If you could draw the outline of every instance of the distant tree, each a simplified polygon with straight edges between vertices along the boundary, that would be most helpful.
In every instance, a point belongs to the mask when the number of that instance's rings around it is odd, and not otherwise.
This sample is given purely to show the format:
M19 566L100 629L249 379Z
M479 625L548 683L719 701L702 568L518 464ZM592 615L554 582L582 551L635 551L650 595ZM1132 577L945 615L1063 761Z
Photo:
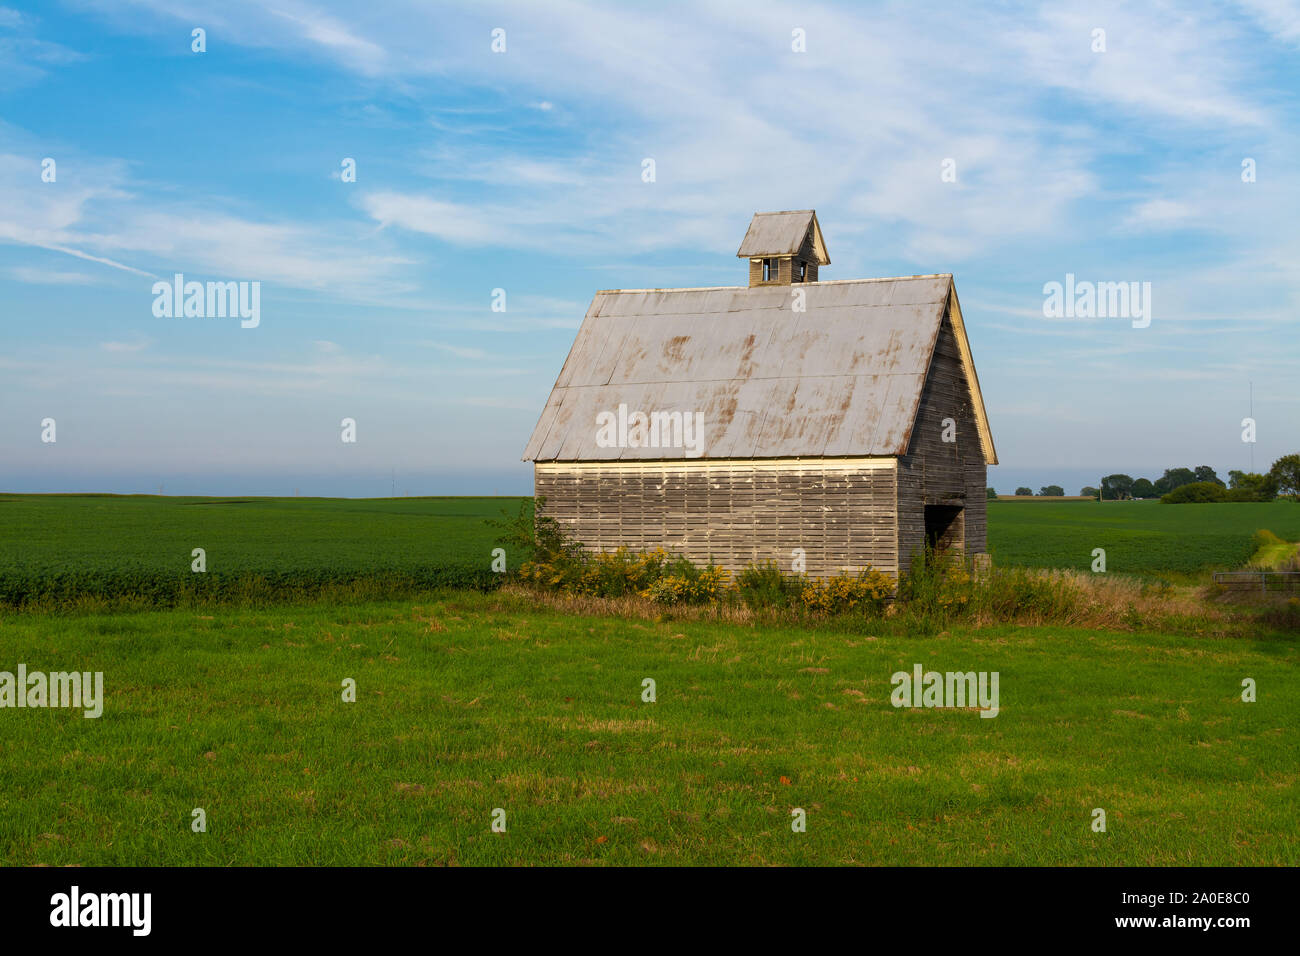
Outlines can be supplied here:
M1097 488L1090 486L1084 486L1079 493L1081 496L1090 497L1095 499L1099 496L1099 491Z
M1122 474L1114 474L1103 478L1101 490L1103 498L1109 500L1120 500L1131 497L1134 481L1130 476Z
M1268 476L1276 482L1277 490L1280 494L1294 495L1300 495L1300 454L1289 454L1278 459L1271 468Z
M1021 486L1017 488L1015 492L1015 496L1031 496L1034 494L1030 488Z
M1219 478L1212 467L1205 465L1195 467L1194 474L1196 482L1209 482L1218 484L1222 487L1226 487L1223 481Z
M1195 473L1191 469L1183 468L1166 469L1163 476L1154 482L1153 486L1157 493L1163 495L1182 485L1196 481Z
M1229 473L1229 499L1235 501L1269 501L1277 496L1278 482L1271 474L1248 473L1232 469Z
M1227 501L1229 493L1220 483L1208 482L1195 482L1180 486L1160 499L1162 503L1196 503L1219 502Z
M1153 484L1150 480L1143 478L1139 478L1134 481L1132 492L1132 497L1141 499L1154 498L1158 496Z
M995 500L998 496L995 488L991 487L986 487L986 498L989 500Z
M1058 485L1050 485L1040 488L1039 496L1055 496L1057 497L1064 496L1064 489Z

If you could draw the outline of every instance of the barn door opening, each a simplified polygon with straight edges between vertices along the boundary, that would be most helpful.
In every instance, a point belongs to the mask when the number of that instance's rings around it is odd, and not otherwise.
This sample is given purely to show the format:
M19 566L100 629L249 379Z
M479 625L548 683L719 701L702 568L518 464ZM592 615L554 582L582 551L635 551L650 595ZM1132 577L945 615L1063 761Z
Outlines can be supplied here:
M926 543L927 549L937 554L941 554L962 548L964 544L964 510L961 506L947 505L926 505L924 511Z

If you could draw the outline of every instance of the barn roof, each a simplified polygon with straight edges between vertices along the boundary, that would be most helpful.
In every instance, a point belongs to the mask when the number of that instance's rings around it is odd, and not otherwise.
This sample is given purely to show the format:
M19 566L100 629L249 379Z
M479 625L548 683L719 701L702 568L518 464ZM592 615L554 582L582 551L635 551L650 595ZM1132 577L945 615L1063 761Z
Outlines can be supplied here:
M804 293L806 311L792 312L792 286L600 291L596 294L522 458L535 461L661 460L691 457L681 448L601 447L597 440L596 416L625 404L630 411L704 413L704 458L895 456L907 454L913 425L945 311L949 313L970 386L986 462L997 463L951 275L944 275L818 282L795 288Z
M814 210L755 213L737 254L740 258L759 257L776 257L798 253L808 235L812 231L814 253L820 265L829 265L830 261Z

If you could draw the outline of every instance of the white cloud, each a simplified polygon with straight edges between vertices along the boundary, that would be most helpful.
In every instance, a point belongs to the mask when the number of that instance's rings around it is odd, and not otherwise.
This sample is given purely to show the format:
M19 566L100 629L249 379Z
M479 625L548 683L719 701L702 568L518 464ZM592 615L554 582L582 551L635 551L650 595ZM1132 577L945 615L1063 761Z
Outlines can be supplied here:
M107 352L118 353L134 353L143 351L153 344L153 340L146 338L141 338L131 342L109 341L100 343L100 348Z
M725 1L690 4L690 14L564 1L448 17L446 9L413 3L374 9L339 2L278 7L270 14L252 0L224 5L221 28L231 41L321 57L408 95L436 75L515 93L519 107L539 112L559 99L586 118L582 133L542 159L527 145L443 138L428 170L434 186L392 186L361 193L357 206L383 230L412 231L450 244L629 255L670 247L724 249L736 242L737 217L757 209L818 207L840 235L870 242L883 235L921 270L1006 247L1019 239L1059 236L1060 223L1098 189L1097 161L1126 151L1123 128L1216 134L1225 126L1267 129L1273 119L1266 104L1246 94L1255 68L1242 24L1214 9L1077 4L983 10L960 5L936 14L954 28L940 31L909 8L800 5L796 20L807 31L808 53L790 52L791 9L759 6L740 19ZM489 54L489 31L500 20L509 20L510 53ZM161 17L190 17L167 0L136 0ZM941 184L937 165L945 156L957 159L958 183ZM1259 2L1257 12L1285 25L1289 5ZM1091 29L1107 29L1107 53L1091 53ZM657 160L657 183L639 181L643 157ZM466 201L465 181L494 186L475 201ZM303 263L285 262L290 281L305 282ZM491 129L510 132L519 117L502 114ZM446 128L464 137L466 115Z
M1300 0L1239 0L1241 6L1257 19L1262 26L1281 41L1292 43L1300 43Z
M220 278L256 280L356 297L396 294L411 286L396 279L394 272L411 261L405 256L377 251L358 252L366 227L356 223L317 224L288 221L257 222L198 203L167 200L144 201L136 195L121 163L73 158L60 162L60 179L54 183L41 183L40 165L29 156L0 153L0 241L40 248L148 278L175 272L208 273ZM81 174L72 182L65 181L72 162Z
M479 348L457 346L439 342L428 342L422 344L445 351L459 358L470 359L482 359L488 357L488 353L484 350Z
M649 8L559 1L478 9L403 1L382 5L231 2L209 9L181 0L87 1L125 31L166 31L205 20L224 45L244 44L291 63L326 62L356 86L358 96L339 110L348 123L423 131L428 145L386 159L385 178L367 176L328 222L294 219L273 202L256 218L223 197L149 191L110 161L43 194L36 186L35 145L0 158L0 241L38 246L121 269L261 279L355 301L401 302L420 332L452 340L436 376L422 363L349 356L323 339L306 359L257 365L155 365L138 380L115 369L109 388L211 388L241 394L327 398L349 389L420 403L455 375L450 401L537 411L541 399L481 397L484 376L536 372L484 369L484 333L576 327L586 309L583 288L554 284L558 302L528 301L512 287L509 314L474 313L429 286L460 277L428 269L427 238L475 249L475 258L522 249L611 269L608 286L627 284L617 272L672 249L670 284L731 258L752 210L817 207L835 264L826 278L879 274L881 259L933 273L973 261L1007 307L981 306L960 280L971 326L1012 346L976 352L991 395L1026 373L1075 391L1074 408L1097 379L1145 381L1148 366L1172 381L1229 380L1243 368L1209 366L1206 355L1278 335L1252 332L1300 315L1300 236L1293 224L1300 188L1286 170L1297 149L1291 97L1261 56L1300 37L1295 3L1252 0L1241 10L1154 4L949 5L921 14L911 6L760 5L744 12L721 0ZM1111 356L1043 357L1058 327L1041 320L1041 284L1065 273L1156 281L1156 316L1148 336L1100 323L1058 334L1109 336L1146 364L1116 370ZM1207 354L1163 358L1155 343L1183 345L1200 335ZM500 22L510 29L510 54L490 55L487 32ZM1259 182L1243 185L1238 164L1245 154L1259 159ZM1020 337L973 318L981 313L1008 323L1028 317ZM807 29L808 53L789 49L792 22ZM1131 411L1101 405L1089 420L1120 420ZM1091 53L1091 29L1107 29L1107 53ZM941 183L939 163L956 160L957 182ZM656 159L657 182L639 179L644 157Z
M1110 107L1121 112L1208 128L1212 126L1267 126L1270 114L1257 102L1242 95L1251 80L1249 59L1239 54L1249 49L1249 40L1228 16L1216 16L1213 6L1203 12L1161 3L1147 7L1110 2L1081 5L1047 5L1025 27L1011 34L1016 53L1034 82L1067 90L1082 104ZM1105 30L1106 51L1093 52L1093 29Z
M368 75L375 75L384 71L387 59L387 53L381 46L354 34L341 20L298 6L294 13L281 9L271 9L272 13L293 23L307 40L320 45L341 58L352 67Z
M1146 226L1167 227L1183 223L1194 215L1194 209L1186 203L1167 199L1154 199L1139 203L1125 220L1125 224L1130 227L1142 227Z
M9 277L17 281L30 284L45 285L86 285L101 282L101 278L84 273L33 267L15 267L8 270Z
M459 400L460 404L488 408L537 412L537 405L535 401L508 398L496 396L488 396L486 397L465 397Z
M511 234L509 229L492 221L503 212L499 209L489 211L486 217L483 208L426 197L383 191L364 195L361 201L362 208L383 227L396 226L409 230L435 236L446 241L467 244L480 245L505 242Z

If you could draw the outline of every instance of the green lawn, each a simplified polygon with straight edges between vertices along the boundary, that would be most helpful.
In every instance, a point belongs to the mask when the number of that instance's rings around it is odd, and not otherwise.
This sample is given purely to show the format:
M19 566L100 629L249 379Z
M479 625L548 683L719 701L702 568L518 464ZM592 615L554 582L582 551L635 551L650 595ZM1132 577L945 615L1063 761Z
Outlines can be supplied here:
M1267 529L1286 541L1300 541L1300 504L1285 499L1271 502L1168 505L1153 501L1098 502L988 502L988 545L996 564L1004 565L1090 569L1095 547L1105 549L1107 573L1131 573L1152 576L1186 576L1211 570L1231 570L1246 564L1255 549L1252 537L1257 530Z
M549 863L780 864L1300 864L1296 814L1300 750L1296 733L1300 654L1293 639L1221 639L1039 628L1001 628L920 638L846 631L574 616L541 609L511 595L443 592L412 603L151 612L110 616L0 615L0 670L103 670L107 702L99 720L62 710L0 710L0 861L21 864L545 864ZM985 720L974 711L893 709L889 675L919 662L928 669L999 671L1001 713ZM190 832L191 809L206 809L208 833ZM808 811L807 833L790 831L793 807ZM1245 676L1258 682L1258 703L1239 699ZM1092 809L1106 809L1108 833L1091 832ZM507 833L489 832L494 807L507 813ZM341 702L341 681L357 680L357 703ZM657 681L657 704L639 699L646 677Z

